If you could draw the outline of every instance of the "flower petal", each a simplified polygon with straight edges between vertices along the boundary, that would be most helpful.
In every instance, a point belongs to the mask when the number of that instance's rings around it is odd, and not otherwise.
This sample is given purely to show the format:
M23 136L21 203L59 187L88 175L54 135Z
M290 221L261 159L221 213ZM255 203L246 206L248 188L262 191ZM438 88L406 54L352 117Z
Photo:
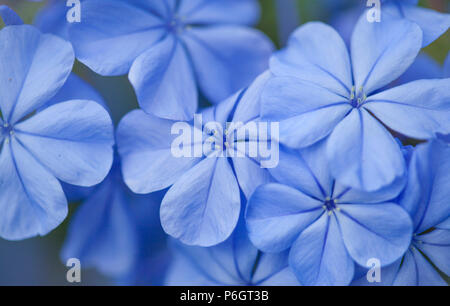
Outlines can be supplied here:
M82 4L81 8L82 22L72 24L69 29L69 35L78 59L96 72L102 75L121 75L127 73L133 62L140 54L154 45L165 33L162 21L156 16L147 11L143 10L124 1L91 0Z
M335 217L324 214L322 217L305 230L295 242L290 252L289 262L294 272L302 285L310 286L315 285L323 286L330 285L347 285L352 281L354 273L355 266L352 259L347 252L337 223Z
M194 66L199 86L204 95L212 102L216 103L220 102L238 90L250 85L257 76L268 68L268 64L269 58L273 50L273 46L269 39L262 33L253 29L237 26L219 26L200 28L193 28L185 32L183 39L191 56Z
M382 22L369 22L364 13L360 18L356 26L352 37L351 48L353 71L356 88L358 90L362 87L365 93L368 95L393 81L405 72L407 68L411 65L421 49L422 43L422 32L418 25L404 19L395 18L387 14L383 15Z
M395 140L383 126L365 110L357 110L355 109L338 125L327 140L327 155L330 162L332 164L331 171L340 183L361 190L374 191L392 183L398 178L403 176L405 172L405 161L401 152L399 146Z
M64 220L68 213L67 202L60 184L56 178L43 166L14 138L9 142L3 144L3 148L0 156L0 209L2 212L0 215L0 236L5 239L12 240L20 240L39 235L45 235L55 228Z
M176 120L191 120L197 109L197 90L193 73L188 59L184 49L180 42L174 36L169 35L162 41L140 55L134 62L130 69L129 78L135 89L140 106L147 112L162 118Z
M6 26L17 25L22 25L23 21L19 15L13 10L7 6L5 5L0 5L0 16L3 20L3 21Z
M97 103L83 100L74 100L57 104L50 107L19 124L15 126L16 135L32 154L54 174L59 179L70 184L89 187L99 183L105 178L111 167L113 159L113 149L114 139L112 122L106 110Z
M270 64L271 72L278 76L293 76L305 81L309 81L319 86L322 86L339 95L346 97L350 97L352 82L350 59L347 48L344 42L337 32L331 27L322 23L316 22L311 22L302 26L291 35L287 48L275 54L272 58Z
M298 148L306 147L328 136L340 121L353 109L346 99L322 87L308 81L303 81L296 78L286 77L276 77L269 80L262 94L262 103L261 110L262 118L271 121L280 121L280 141L289 147Z
M126 115L119 124L117 132L117 138L118 148L121 158L124 180L128 186L134 193L145 194L155 191L164 189L175 183L178 178L200 161L200 158L194 157L176 157L172 153L171 149L175 136L171 132L172 127L175 122L149 115L140 110L135 110Z
M0 31L0 71L3 71L0 75L0 106L3 117L8 123L13 124L44 104L61 88L72 70L74 56L71 44L53 35L43 35L33 27L26 25L20 26L8 26Z
M239 218L240 208L240 197L239 188L230 165L227 159L210 157L204 160L181 176L177 182L170 188L163 200L160 213L162 226L167 233L188 245L213 246L227 239L233 231Z
M366 266L368 260L375 258L380 260L382 266L386 266L394 262L401 257L408 248L410 244L412 235L412 223L408 213L399 206L395 204L385 203L386 204L360 205L353 204L349 205L342 204L338 206L342 209L337 214L339 224L347 250L354 260L361 266Z
M416 240L422 241L418 246L423 253L431 260L431 262L447 275L450 275L450 230L441 230L437 229L429 233L417 236Z
M422 80L414 81L385 91L368 98L364 107L369 110L385 124L396 131L413 138L425 139L434 138L435 132L446 132L450 133L450 124L448 119L450 115L450 79L434 79L432 80Z
M267 184L257 188L255 192L249 200L246 212L246 221L250 239L254 245L263 251L268 252L280 252L289 248L303 230L308 226L323 213L322 203L290 187L279 184Z

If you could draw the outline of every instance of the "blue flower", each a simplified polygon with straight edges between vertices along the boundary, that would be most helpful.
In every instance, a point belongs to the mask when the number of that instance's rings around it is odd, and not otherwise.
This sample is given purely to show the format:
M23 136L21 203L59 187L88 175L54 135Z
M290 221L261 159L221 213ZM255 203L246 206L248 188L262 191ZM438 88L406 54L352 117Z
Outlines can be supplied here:
M62 87L70 74L74 60L74 55L70 44L52 35L44 35L29 25L6 26L0 33L0 107L1 111L0 126L0 208L3 212L0 217L0 236L13 241L39 235L45 235L61 223L67 215L67 201L59 181L81 186L92 186L102 181L111 167L113 154L112 146L114 142L112 122L106 110L97 103L85 100L73 100L52 105L42 109Z
M115 163L106 179L98 185L77 210L70 224L66 241L61 254L64 262L70 258L79 258L84 267L94 267L104 274L119 279L128 279L135 266L148 259L151 255L156 257L165 244L165 236L159 224L159 205L162 198L161 194L139 195L133 194L123 182L117 155Z
M288 253L270 254L259 251L251 244L246 233L244 223L240 222L236 230L231 237L224 242L214 247L207 248L187 246L177 242L171 244L174 254L173 262L169 268L166 283L166 285L175 286L274 286L280 285L287 286L295 286L299 284L295 276L292 272L288 265Z
M77 58L96 72L103 75L120 75L129 72L129 78L136 91L140 105L146 112L163 118L177 120L191 120L197 108L198 88L206 98L215 103L221 101L236 91L250 84L253 79L267 68L268 60L273 48L271 43L262 33L244 26L256 22L258 15L258 5L256 0L185 0L179 1L167 0L123 1L94 0L82 3L82 22L73 24L69 29L70 37L75 49Z
M422 46L422 32L417 25L406 20L390 19L386 15L381 23L369 23L363 15L354 31L350 58L345 44L334 29L321 23L310 23L301 27L293 34L288 48L276 54L271 61L271 71L275 75L268 83L262 95L262 120L280 121L280 142L294 148L306 147L323 139L327 140L327 154L333 175L343 184L368 191L373 191L389 184L405 174L406 166L398 145L385 126L405 136L420 139L434 138L436 132L450 132L450 79L420 80L385 90L380 90L395 80L412 64Z
M240 190L248 197L259 184L272 180L266 169L262 169L259 160L245 155L235 154L240 147L238 143L249 143L255 140L240 137L247 137L238 132L258 120L260 93L267 80L269 74L262 74L249 89L239 92L218 105L203 112L203 126L185 123L189 129L199 136L198 141L193 136L185 147L199 149L205 154L176 157L171 150L177 137L172 134L172 128L177 122L148 115L140 110L135 110L124 117L119 125L117 135L118 148L122 159L122 169L125 181L132 191L141 194L145 194L170 187L162 202L160 215L163 228L170 235L189 245L212 246L224 241L229 237L237 224L241 207ZM230 122L241 122L242 126L231 128L224 125ZM226 141L220 138L226 134ZM214 127L206 126L215 123Z
M414 229L410 246L402 258L391 265L381 270L381 282L377 285L446 285L446 283L430 263L431 262L448 276L450 272L450 204L448 200L450 196L450 149L437 142L419 145L414 152L409 165L409 175L407 187L399 198L400 203L412 216ZM357 285L368 285L367 281L364 276L353 284Z
M326 142L320 142L315 145L299 151L285 149L281 151L279 167L270 170L271 174L281 183L263 185L257 188L249 200L246 213L246 221L250 239L257 248L265 252L281 252L289 249L289 264L302 285L349 285L354 276L355 264L365 267L369 259L376 258L385 266L395 262L406 250L411 242L412 222L407 212L392 200L404 189L405 179L401 179L391 186L372 193L360 191L346 187L332 178L324 153Z
M423 33L423 48L433 42L446 32L450 26L450 15L442 13L426 8L418 6L418 0L381 0L381 12L380 17L382 21L386 17L406 20L416 24L420 27ZM365 15L368 13L366 5L366 1L357 1L354 6L346 11L337 14L332 18L331 23L338 31L342 36L346 43L350 43L353 29L357 22L361 14Z
M67 20L66 16L69 9L70 8L66 6L67 2L66 0L51 0L40 10L39 10L34 19L34 25L40 29L44 33L50 33L61 37L68 41L69 36L68 29L70 24Z

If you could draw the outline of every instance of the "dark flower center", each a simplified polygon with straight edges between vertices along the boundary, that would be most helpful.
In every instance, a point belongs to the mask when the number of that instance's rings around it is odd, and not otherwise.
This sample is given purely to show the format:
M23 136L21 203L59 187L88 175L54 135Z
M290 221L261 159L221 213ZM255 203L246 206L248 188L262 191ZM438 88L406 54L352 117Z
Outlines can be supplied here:
M7 123L4 123L1 127L0 131L0 135L6 138L6 137L11 136L14 134L14 130L13 126Z
M349 102L354 108L358 108L366 101L367 97L362 86L361 86L357 92L355 86L353 86L349 100Z
M330 213L334 211L335 210L339 210L336 199L333 199L327 198L324 202L323 208L329 212Z
M184 30L188 28L189 27L183 20L185 19L182 17L174 15L166 24L166 26L169 32L176 34L181 34Z

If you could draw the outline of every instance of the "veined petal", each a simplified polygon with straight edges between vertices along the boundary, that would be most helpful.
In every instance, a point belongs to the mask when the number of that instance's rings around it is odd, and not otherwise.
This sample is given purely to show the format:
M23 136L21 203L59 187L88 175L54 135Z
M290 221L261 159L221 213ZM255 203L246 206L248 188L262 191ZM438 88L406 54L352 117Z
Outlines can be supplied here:
M129 78L136 91L140 106L147 112L162 118L177 120L191 120L197 109L197 90L192 69L185 51L181 43L173 35L168 35L165 39L140 55L134 62L130 69Z
M434 138L435 132L446 132L450 133L450 120L448 119L450 115L450 79L433 79L431 80L420 80L411 82L382 92L373 96L369 97L364 107L369 110L385 124L396 131L408 136L415 138L424 139Z
M29 119L16 125L15 130L18 138L30 152L58 178L70 184L88 187L99 183L107 176L112 164L114 139L112 122L107 112L102 106L95 102L79 100L74 100L56 104L38 113Z
M255 246L266 252L280 252L289 248L303 230L307 227L323 213L322 203L290 187L279 184L267 184L257 188L255 192L249 200L246 212L246 221L250 239Z
M338 205L341 209L337 214L338 221L346 247L351 257L361 266L366 266L367 262L372 258L380 260L382 266L386 266L391 264L401 257L409 247L412 235L412 222L407 212L398 205L387 203L382 204L366 204L360 205L354 204L348 205L342 204Z
M392 183L398 178L403 176L406 170L405 161L401 152L398 144L395 140L383 126L365 110L359 110L355 109L338 125L327 140L327 155L330 162L333 166L331 169L332 174L337 178L340 183L361 190L374 191Z
M77 58L96 72L102 75L121 75L127 73L135 59L142 53L153 46L167 32L160 18L144 10L123 1L97 0L91 0L83 3L81 7L82 22L72 24L69 29L70 40L74 46Z
M411 65L421 49L422 43L422 32L418 25L407 20L395 18L387 14L383 15L382 22L369 22L364 14L360 18L354 30L352 37L351 48L353 72L356 88L358 90L362 87L363 91L368 95L395 80Z
M421 235L415 237L416 243L417 247L429 258L434 265L435 265L443 272L447 275L450 275L450 230L443 230L437 229L429 233ZM417 244L418 240L421 244Z
M305 230L295 242L290 251L289 260L290 265L302 285L317 285L321 286L332 285L348 285L353 278L355 266L353 261L346 249L335 217L325 214Z
M210 157L204 160L181 176L166 194L161 205L161 222L165 232L188 245L213 246L227 239L233 231L239 219L240 207L240 194L239 187L230 165L227 159Z
M66 198L60 184L56 178L43 166L13 137L10 142L4 143L2 151L0 155L0 208L2 212L0 215L0 236L5 239L12 240L20 240L39 235L45 235L55 228L66 218L68 210Z
M270 64L270 68L271 72L278 76L293 76L305 81L309 81L320 86L322 86L337 94L345 97L349 97L351 93L352 81L350 60L347 48L344 42L337 32L331 27L322 23L316 22L311 22L302 26L292 34L287 47L283 50L276 53L272 58Z
M187 1L181 1L178 13L185 18L186 22L193 24L233 24L252 25L256 23L260 16L260 8L258 2L254 0L189 0Z
M4 118L8 123L13 124L41 106L54 96L63 85L71 71L74 60L74 56L71 44L53 35L44 35L32 26L23 25L19 26L8 26L0 31L0 72L0 107Z
M175 157L171 150L173 141L177 137L171 134L171 130L175 121L168 120L149 115L140 110L135 110L126 115L119 124L117 132L117 137L118 149L121 157L124 180L130 189L135 192L140 194L144 194L164 189L170 186L183 174L201 160L196 157ZM193 128L188 130L190 134ZM200 139L200 146L202 143L202 139ZM193 147L196 144L191 143Z
M268 68L269 58L273 50L273 45L267 37L262 33L256 30L238 26L225 25L201 28L192 28L184 33L183 38L192 59L195 68L198 84L202 92L211 102L216 103L220 102L238 90L250 85L257 76Z

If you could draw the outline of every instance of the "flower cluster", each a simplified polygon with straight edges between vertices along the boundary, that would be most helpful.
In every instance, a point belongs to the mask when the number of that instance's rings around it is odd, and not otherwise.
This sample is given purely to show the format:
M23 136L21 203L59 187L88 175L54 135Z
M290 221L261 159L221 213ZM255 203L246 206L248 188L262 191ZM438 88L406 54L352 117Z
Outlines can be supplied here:
M309 22L295 29L285 47L278 51L263 33L251 27L259 21L260 9L257 0L82 0L80 8L81 22L67 23L65 1L53 0L38 14L35 25L24 25L20 17L7 6L0 6L0 15L6 25L0 32L0 238L18 240L47 234L61 224L68 214L68 202L83 202L72 218L61 259L79 258L84 266L92 266L122 284L213 285L446 285L450 266L450 56L442 68L422 51L450 28L450 15L417 6L417 1L382 0L381 22L369 22L366 11L355 4L347 15L333 18L334 27L321 22ZM93 87L72 72L75 58L101 77L127 75L140 107L123 115L115 130L109 106ZM368 276L375 262L375 281ZM173 153L181 144L183 155ZM276 162L267 167L267 158ZM180 141L180 130L187 141Z

